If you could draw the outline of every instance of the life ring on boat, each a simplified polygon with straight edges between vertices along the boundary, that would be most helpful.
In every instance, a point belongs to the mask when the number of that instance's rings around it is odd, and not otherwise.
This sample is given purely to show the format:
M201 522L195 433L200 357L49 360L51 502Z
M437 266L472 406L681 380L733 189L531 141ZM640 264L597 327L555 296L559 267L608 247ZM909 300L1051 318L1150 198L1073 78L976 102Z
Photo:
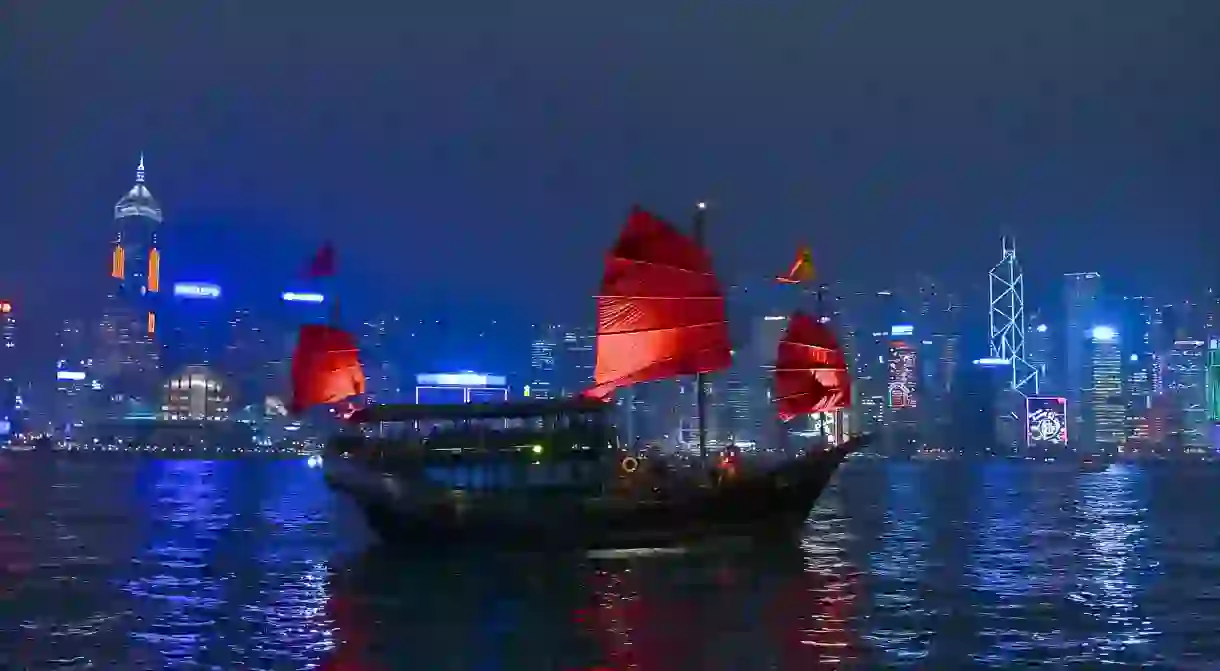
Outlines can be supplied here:
M636 457L628 456L621 461L620 466L624 473L634 473L639 467L639 461Z

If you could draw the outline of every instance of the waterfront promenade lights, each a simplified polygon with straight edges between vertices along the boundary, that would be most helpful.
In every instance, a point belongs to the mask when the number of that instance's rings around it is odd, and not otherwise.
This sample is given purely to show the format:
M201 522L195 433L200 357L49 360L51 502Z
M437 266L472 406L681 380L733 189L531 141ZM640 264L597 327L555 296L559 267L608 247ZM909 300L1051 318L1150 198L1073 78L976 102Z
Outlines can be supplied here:
M1105 326L1097 326L1092 329L1091 334L1093 340L1103 342L1116 340L1118 335L1117 332L1113 327Z

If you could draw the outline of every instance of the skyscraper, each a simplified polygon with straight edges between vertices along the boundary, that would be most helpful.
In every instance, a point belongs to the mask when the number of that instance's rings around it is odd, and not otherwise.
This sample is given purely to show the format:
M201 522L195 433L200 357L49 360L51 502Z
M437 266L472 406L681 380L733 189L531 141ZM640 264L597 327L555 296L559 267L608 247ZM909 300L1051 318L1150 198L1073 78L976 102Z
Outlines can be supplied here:
M887 358L888 373L887 378L886 438L890 452L895 455L906 454L918 435L919 421L919 410L922 392L917 347L905 338L912 336L896 328L891 331L892 335Z
M1123 390L1126 409L1125 436L1127 440L1146 442L1150 439L1149 416L1152 407L1154 372L1157 363L1153 349L1153 327L1155 310L1149 298L1140 296L1123 297L1120 306L1122 340L1121 345L1123 360Z
M1027 396L1039 394L1038 370L1027 362L1025 342L1026 332L1023 271L1016 255L1015 242L1006 236L1002 241L1002 260L989 271L989 330L990 358L1008 361L1011 368L1011 389Z
M111 278L117 280L111 291L133 303L142 303L147 309L144 330L151 334L156 332L155 306L151 299L161 291L161 262L158 244L158 229L163 222L163 211L145 184L144 158L142 154L136 173L136 183L114 206L116 236L111 253Z
M99 330L98 353L95 359L100 379L117 407L126 406L128 401L136 401L148 406L159 405L155 400L158 391L159 355L156 343L157 323L157 298L161 290L161 260L157 236L163 220L162 210L146 185L144 160L141 154L134 185L114 206L115 237L110 252L109 288Z
M370 401L383 404L388 403L401 402L405 400L402 380L396 360L396 347L398 340L400 319L390 315L381 315L364 323L360 336L361 344L361 361L365 370L367 394Z
M17 363L17 314L14 306L11 301L0 299L0 380L15 378L15 371Z
M531 373L529 385L529 396L541 399L549 399L556 398L560 386L556 377L556 351L559 345L560 337L560 329L557 325L548 324L538 328L530 347L530 363Z
M1062 379L1062 390L1067 400L1070 429L1069 434L1083 437L1089 435L1084 426L1084 414L1088 406L1085 402L1085 389L1091 386L1088 353L1090 349L1092 329L1099 324L1099 306L1102 290L1100 274L1095 272L1065 274L1064 290L1065 324L1063 336L1064 348L1064 369Z
M52 408L52 421L57 430L66 436L72 436L76 427L82 426L89 417L92 384L88 377L93 363L88 357L88 348L84 324L81 320L67 319L62 323L59 334L59 352L56 367L56 385L55 398Z
M1176 340L1170 355L1167 375L1170 394L1173 400L1173 407L1181 417L1179 427L1174 428L1180 432L1183 446L1189 448L1202 448L1207 446L1210 439L1207 429L1206 343L1198 340Z
M17 317L13 304L7 300L0 300L0 436L7 435L11 430L16 409L17 387L17 341L16 337Z
M228 383L228 393L237 408L251 406L262 407L269 395L285 400L290 397L289 380L291 353L295 336L275 328L263 319L259 319L250 309L235 309L229 317L225 348L220 360L220 369Z
M1086 415L1088 420L1085 424L1087 441L1085 449L1111 450L1123 442L1126 410L1122 392L1122 355L1120 337L1117 331L1111 327L1099 326L1090 331L1088 342L1088 385L1085 389Z
M1061 366L1056 366L1056 349L1053 336L1054 331L1042 314L1035 313L1027 322L1026 335L1026 361L1038 371L1039 391L1043 394L1060 393L1061 382L1058 378L1062 373Z
M558 371L559 391L558 397L572 396L581 393L592 386L596 360L596 334L593 329L569 328L561 332L557 355L556 367Z

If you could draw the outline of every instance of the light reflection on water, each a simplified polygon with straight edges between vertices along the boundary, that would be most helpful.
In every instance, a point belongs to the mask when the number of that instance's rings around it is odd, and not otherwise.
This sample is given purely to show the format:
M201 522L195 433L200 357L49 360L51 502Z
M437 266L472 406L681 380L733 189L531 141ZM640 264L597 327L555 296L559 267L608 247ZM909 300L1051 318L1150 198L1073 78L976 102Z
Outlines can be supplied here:
M870 582L874 590L874 602L878 617L866 635L867 640L885 655L887 664L918 662L929 654L929 629L927 625L932 616L921 596L923 573L927 566L930 541L928 534L924 475L928 468L920 464L904 463L895 465L886 472L888 486L879 491L885 500L884 527L880 537L881 547L870 554Z
M1139 607L1139 598L1146 585L1161 576L1157 564L1147 560L1143 551L1146 540L1146 473L1141 469L1128 466L1113 466L1105 472L1085 474L1080 477L1077 516L1074 535L1080 542L1081 567L1067 599L1081 608L1083 616L1094 621L1083 628L1094 632L1084 637L1083 656L1118 662L1134 663L1156 657L1150 645L1158 633Z
M297 461L159 462L147 459L0 457L0 668L421 669L680 671L870 667L954 668L1112 663L1198 669L1220 657L1220 535L1220 468L1130 467L1085 474L1056 465L850 463L814 511L803 543L785 548L721 548L683 555L570 557L455 553L426 559L366 548L367 534L349 506L326 491L318 472Z

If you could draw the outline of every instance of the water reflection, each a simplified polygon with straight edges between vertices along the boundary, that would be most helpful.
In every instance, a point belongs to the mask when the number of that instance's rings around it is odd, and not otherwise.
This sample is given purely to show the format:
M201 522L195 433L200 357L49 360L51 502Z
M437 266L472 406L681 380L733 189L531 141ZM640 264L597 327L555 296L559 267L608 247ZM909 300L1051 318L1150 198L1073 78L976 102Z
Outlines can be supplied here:
M810 521L808 532L800 545L802 554L800 567L793 571L792 587L779 592L780 602L790 602L780 622L797 635L785 638L783 669L794 669L835 667L857 659L862 654L861 643L856 634L860 580L861 574L847 558L847 549L853 540L838 489L831 489Z
M0 668L211 668L500 670L737 671L859 667L977 668L1112 663L1197 669L1220 657L1220 544L1220 468L1118 468L1092 475L1049 465L848 464L816 509L800 546L728 547L681 555L623 558L486 553L402 554L364 546L364 531L326 490L318 472L291 461L173 462L38 458L0 460Z
M214 573L208 554L218 535L229 526L230 516L219 512L218 469L216 462L167 460L146 462L158 471L151 498L146 501L155 521L149 529L146 549L134 560L139 572L122 589L136 601L135 607L141 614L132 627L130 635L139 647L146 647L156 652L166 665L175 665L199 657L217 628L216 616L225 603L224 576Z
M866 638L885 655L888 663L914 663L926 657L930 651L930 618L934 613L927 611L928 602L921 598L921 580L930 543L927 527L927 512L921 494L926 466L912 463L893 464L883 472L888 481L884 491L886 506L880 549L870 554L871 579L874 595L874 623Z
M1133 663L1154 659L1149 645L1158 633L1142 613L1138 602L1140 593L1150 579L1158 573L1157 567L1148 563L1143 555L1146 534L1144 519L1146 512L1146 475L1143 469L1132 466L1114 466L1105 472L1084 474L1080 478L1075 536L1080 542L1080 566L1076 582L1067 597L1080 608L1089 633L1082 637L1082 657L1116 662Z
M1061 599L1068 584L1074 552L1062 524L1070 521L1075 469L1046 466L1032 471L1027 465L1010 462L993 462L980 467L980 489L971 499L975 502L972 525L980 530L969 564L968 576L976 592L976 605L994 613L978 633L981 649L972 656L977 663L999 666L1010 666L1018 660L1058 661L1074 647L1055 619L1032 617L1034 613L1052 610Z
M326 536L330 499L325 490L318 487L311 474L303 472L307 465L294 460L282 462L277 472L263 473L267 483L257 489L259 495L251 504L260 512L251 531L257 538L258 589L262 603L245 605L242 620L267 634L253 639L251 653L256 659L289 661L317 660L334 648L331 615L327 612L330 564L319 555L318 539Z

